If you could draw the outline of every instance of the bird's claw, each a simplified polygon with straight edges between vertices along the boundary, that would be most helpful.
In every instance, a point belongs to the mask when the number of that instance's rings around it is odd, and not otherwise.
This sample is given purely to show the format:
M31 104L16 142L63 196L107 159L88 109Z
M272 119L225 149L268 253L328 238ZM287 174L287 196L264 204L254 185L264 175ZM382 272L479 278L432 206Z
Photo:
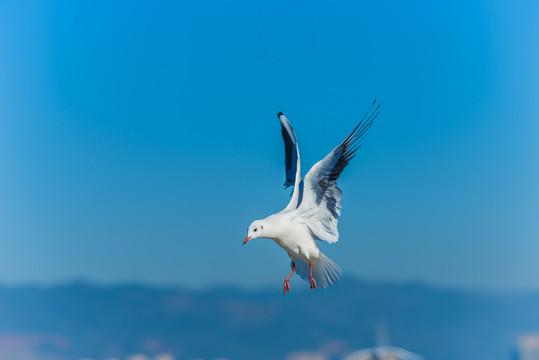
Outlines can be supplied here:
M286 296L287 291L290 291L290 287L289 282L288 280L285 280L284 285L284 293Z
M311 277L310 280L311 285L311 289L313 290L317 288L316 283L313 277Z

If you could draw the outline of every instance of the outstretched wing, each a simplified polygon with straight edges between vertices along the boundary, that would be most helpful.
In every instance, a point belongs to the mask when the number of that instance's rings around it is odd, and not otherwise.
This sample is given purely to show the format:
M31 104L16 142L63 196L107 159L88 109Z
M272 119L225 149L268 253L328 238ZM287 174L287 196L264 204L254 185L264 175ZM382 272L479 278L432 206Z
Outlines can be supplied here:
M278 115L282 128L282 132L285 148L285 161L286 177L284 185L286 187L294 185L294 188L290 202L285 209L280 212L287 212L296 209L301 202L302 190L301 165L299 151L295 134L291 125L287 118L279 111Z
M374 120L378 116L380 104L375 107L376 99L369 110L360 122L345 140L328 154L325 158L316 163L307 174L304 180L303 198L297 210L298 216L297 221L306 224L317 239L333 243L338 241L339 235L337 227L339 217L341 213L341 200L342 192L337 186L336 182L344 169L352 159L357 149L361 146L360 142L367 131L372 125Z

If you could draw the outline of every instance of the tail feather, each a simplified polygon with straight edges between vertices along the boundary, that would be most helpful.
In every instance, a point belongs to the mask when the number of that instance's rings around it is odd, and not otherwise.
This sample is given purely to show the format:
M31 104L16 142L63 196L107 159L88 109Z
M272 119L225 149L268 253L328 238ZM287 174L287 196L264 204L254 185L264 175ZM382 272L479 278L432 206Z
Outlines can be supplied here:
M340 267L322 253L321 252L318 260L311 260L313 267L313 276L318 287L327 288L340 281L342 271ZM308 282L310 282L310 268L308 263L296 257L295 261L296 268L296 273L303 279Z

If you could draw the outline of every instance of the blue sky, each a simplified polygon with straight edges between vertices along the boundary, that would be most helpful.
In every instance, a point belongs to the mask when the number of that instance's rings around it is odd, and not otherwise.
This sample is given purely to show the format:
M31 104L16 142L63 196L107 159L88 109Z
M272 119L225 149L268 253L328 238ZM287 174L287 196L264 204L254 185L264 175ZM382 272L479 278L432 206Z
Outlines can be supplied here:
M350 131L376 97L382 102L382 113L359 152L338 183L344 193L340 242L321 247L347 274L374 280L427 282L435 285L500 289L539 289L539 186L539 49L536 45L538 4L532 1L378 2L267 1L140 2L124 1L65 2L57 1L25 2L0 0L0 281L49 283L82 279L105 283L132 281L200 287L219 284L258 287L281 284L289 269L287 255L270 240L258 240L241 247L249 223L284 208L290 192L284 189L283 147L276 113L283 110L296 130L305 171L339 143Z

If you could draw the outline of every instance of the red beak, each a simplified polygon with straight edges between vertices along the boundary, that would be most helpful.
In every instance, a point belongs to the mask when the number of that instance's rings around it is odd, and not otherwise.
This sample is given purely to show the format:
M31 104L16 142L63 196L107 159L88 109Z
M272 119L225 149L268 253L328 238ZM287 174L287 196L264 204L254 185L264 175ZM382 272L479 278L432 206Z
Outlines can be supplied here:
M251 238L252 237L248 236L244 239L243 244L244 246L246 242L247 243Z

